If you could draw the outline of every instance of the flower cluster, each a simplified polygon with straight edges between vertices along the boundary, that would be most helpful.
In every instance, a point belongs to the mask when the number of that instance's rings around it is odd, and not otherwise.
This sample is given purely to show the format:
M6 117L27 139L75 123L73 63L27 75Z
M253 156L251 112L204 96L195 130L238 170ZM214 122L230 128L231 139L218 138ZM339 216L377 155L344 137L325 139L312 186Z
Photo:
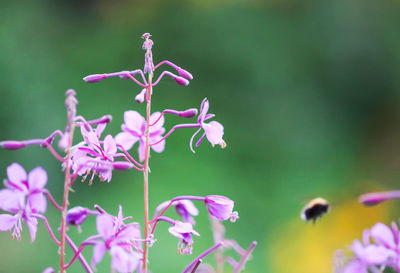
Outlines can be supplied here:
M354 256L342 270L343 273L365 273L369 271L374 272L382 272L384 268L388 267L398 272L400 271L400 234L398 226L394 223L389 227L381 223L377 223L369 230L364 230L362 241L356 240L352 244L351 249L354 254Z
M43 221L52 239L60 250L60 272L63 273L78 259L85 271L91 273L98 267L107 252L111 257L111 268L113 272L135 272L148 273L148 248L154 245L156 227L161 221L169 224L168 232L179 239L178 253L191 255L194 243L194 236L201 236L194 228L195 222L194 218L200 213L194 202L202 202L210 215L215 221L229 220L234 223L238 218L238 213L233 211L234 203L230 198L218 195L196 196L179 196L162 203L156 208L153 219L149 220L148 191L150 150L159 153L164 152L167 139L175 130L185 128L197 128L189 142L190 149L194 152L193 141L199 132L204 131L194 146L198 147L205 137L213 145L219 145L223 148L227 146L223 139L224 127L218 121L208 121L215 116L208 113L209 103L206 97L201 104L199 111L195 108L183 110L166 109L162 111L151 113L150 108L153 89L163 77L171 77L178 85L187 86L193 77L188 71L166 60L154 65L152 51L154 44L149 33L145 33L142 37L144 41L145 59L144 69L90 75L84 78L85 82L94 83L108 78L117 77L132 80L143 89L135 96L135 102L147 104L147 111L145 116L134 110L125 111L121 131L114 136L109 134L102 138L107 125L112 119L109 114L93 120L88 120L77 114L77 102L75 90L67 90L66 95L67 123L64 131L56 130L46 138L21 141L12 140L0 142L0 147L11 150L20 149L29 146L36 145L46 149L60 162L65 174L62 205L58 204L49 191L44 188L47 182L47 172L40 167L33 169L28 175L18 163L11 164L7 170L8 179L5 180L6 189L0 190L0 209L9 213L0 215L0 231L11 231L14 238L20 239L23 220L27 225L34 242L39 218ZM144 209L145 215L142 234L140 226L137 222L125 223L133 217L123 217L121 205L117 216L113 216L96 204L94 210L79 206L69 208L69 194L77 178L88 179L90 185L97 176L102 181L111 182L113 170L136 170L144 173ZM71 226L81 227L89 216L96 217L97 233L84 240L77 246L68 234ZM221 239L195 259L184 269L184 273L194 272L198 269L203 258L220 248L225 244L229 247L229 240ZM62 214L58 237L53 231L45 216L47 200ZM195 122L177 124L166 133L164 126L166 114L173 115L186 119L197 118ZM255 246L254 242L248 251L241 252L241 261L234 266L235 272L239 272ZM177 74L165 70L153 81L154 74L162 64L173 68ZM87 246L93 247L93 255L90 263L84 258L83 251ZM170 207L174 207L179 219L168 218L164 215ZM65 252L68 245L74 254L68 264L65 259ZM75 128L80 129L82 139L76 143L74 136ZM137 155L128 152L138 143ZM55 137L59 137L58 147L53 146ZM51 268L46 268L44 272L56 272Z

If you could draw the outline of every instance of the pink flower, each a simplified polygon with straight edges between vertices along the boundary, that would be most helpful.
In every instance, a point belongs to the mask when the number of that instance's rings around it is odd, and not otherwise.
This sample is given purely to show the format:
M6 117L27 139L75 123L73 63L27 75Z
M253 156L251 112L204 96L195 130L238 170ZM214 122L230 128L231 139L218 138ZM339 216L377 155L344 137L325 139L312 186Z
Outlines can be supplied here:
M123 273L129 273L136 270L140 262L141 255L133 249L136 240L140 239L140 230L137 225L133 223L127 225L123 225L122 210L120 206L119 217L114 217L105 213L98 216L96 221L96 225L100 240L95 243L93 251L93 257L91 262L94 269L103 258L105 253L109 250L112 259L111 264L111 269Z
M120 133L115 137L117 144L121 145L125 150L131 149L133 145L137 142L139 142L139 146L138 150L139 156L140 161L144 161L145 157L145 142L146 124L146 120L137 112L132 110L124 112L124 119L125 123L121 127L123 132ZM160 112L156 112L151 115L150 120L150 124L152 124L158 120L158 122L152 126L151 126L149 131L150 137L150 143L160 142L155 145L151 146L151 147L155 152L160 153L164 150L165 146L165 140L160 141L165 131L164 124L164 117L159 118L161 114Z
M193 234L197 236L201 236L198 232L193 229L192 224L191 224L187 222L186 223L179 221L175 221L173 226L168 229L169 232L176 237L180 239L178 246L179 253L182 254L191 254L192 250L193 240L191 235Z
M194 138L200 131L202 128L204 131L204 133L197 142L195 147L198 147L201 143L205 136L208 140L212 145L212 146L220 144L221 148L225 148L226 144L223 138L224 133L224 129L223 125L216 121L212 121L206 124L205 121L214 117L214 114L208 114L209 107L209 103L206 97L202 103L200 108L200 112L198 118L198 124L200 125L200 129L193 134L190 141L190 148L194 153L193 146L193 142Z
M44 194L43 196L44 187L47 182L47 174L40 166L34 169L27 175L23 167L16 163L12 163L7 169L8 179L5 181L6 189L0 190L0 209L1 209L15 215L5 214L0 214L0 231L11 231L13 228L13 238L21 239L22 224L22 220L26 221L31 237L31 241L35 240L37 228L37 219L31 215L32 213L45 212L47 203Z
M238 217L238 216L237 212L233 212L234 202L228 198L223 196L213 195L209 195L211 196L206 196L204 201L207 209L212 216L219 220L226 220L230 219L233 223Z
M73 168L74 172L81 176L93 172L91 180L95 174L98 174L101 180L109 182L112 177L113 162L117 152L117 148L115 140L111 135L107 135L104 140L103 145L100 144L99 138L106 125L100 123L94 131L88 124L81 126L81 133L86 143L77 146L72 155Z

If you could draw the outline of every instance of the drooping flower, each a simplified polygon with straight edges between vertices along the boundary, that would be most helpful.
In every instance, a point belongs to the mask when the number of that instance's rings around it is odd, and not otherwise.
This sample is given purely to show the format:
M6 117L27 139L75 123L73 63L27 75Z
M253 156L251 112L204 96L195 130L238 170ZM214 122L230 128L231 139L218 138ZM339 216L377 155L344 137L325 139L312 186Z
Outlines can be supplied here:
M99 139L101 134L105 127L105 124L99 124L94 131L91 126L86 124L81 126L81 132L85 142L83 145L78 145L74 150L72 154L72 160L73 164L72 167L75 173L81 176L87 175L92 172L91 182L95 174L98 174L101 180L109 182L112 177L113 162L117 152L117 148L115 140L111 135L107 135L104 140L102 146Z
M131 149L133 145L137 142L139 142L139 146L138 150L139 156L140 161L144 161L145 157L145 143L146 125L146 121L138 112L134 111L126 111L124 114L124 119L125 123L121 127L123 132L120 133L115 137L117 144L121 145L125 150ZM160 141L165 131L164 124L164 117L159 118L161 114L160 112L154 112L150 117L150 124L156 123L150 127L149 133L150 139L150 143L160 142L155 145L151 146L155 152L160 153L164 150L165 146L165 140Z
M194 230L192 224L185 222L186 223L176 220L178 221L175 221L173 226L168 229L169 232L176 237L180 239L178 246L178 250L180 254L191 254L192 250L193 240L191 235L193 234L197 236L201 236L198 232Z
M118 217L114 217L106 213L97 216L96 225L100 240L96 241L93 250L93 257L91 262L93 269L103 258L105 253L109 250L112 259L111 264L112 269L122 273L129 273L135 270L139 265L141 256L138 252L134 250L135 240L140 239L140 230L137 224L134 223L125 225L123 222L122 211L120 206L120 212Z
M193 142L194 138L200 131L202 129L204 130L204 134L200 137L196 144L197 148L201 143L205 136L208 140L212 145L212 146L220 144L221 148L225 148L226 144L223 139L224 129L223 125L216 121L212 121L206 124L205 121L214 117L214 114L208 114L209 107L209 103L207 98L205 98L202 103L200 108L200 112L198 116L198 123L201 127L192 135L190 142L190 148L194 153L193 146Z
M238 217L238 213L237 212L233 212L234 203L235 202L230 199L226 197L222 196L214 195L208 195L210 196L206 196L204 201L207 209L212 216L219 220L226 220L230 219L234 223Z
M21 239L22 224L22 220L26 222L31 236L31 241L35 240L37 228L37 220L32 214L46 211L46 199L43 194L44 188L47 182L47 173L40 167L35 168L27 175L23 167L16 163L12 163L7 169L8 180L5 180L6 189L0 190L0 209L12 213L10 214L0 214L0 231L9 231L13 230L13 238Z

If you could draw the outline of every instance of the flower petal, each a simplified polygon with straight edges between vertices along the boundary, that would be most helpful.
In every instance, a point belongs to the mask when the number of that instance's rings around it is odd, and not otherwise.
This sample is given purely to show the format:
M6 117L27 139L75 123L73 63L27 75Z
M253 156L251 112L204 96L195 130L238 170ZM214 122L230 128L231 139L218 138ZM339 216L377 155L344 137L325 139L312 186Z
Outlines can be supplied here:
M360 261L356 259L355 259L345 266L343 270L343 273L368 273L367 270L367 266L365 265Z
M104 242L97 242L93 248L93 256L91 261L91 265L96 271L96 265L102 260L104 255L107 250Z
M26 225L27 224L31 239L31 242L34 242L36 237L37 227L37 223L38 225L37 219L33 217L27 217L26 221Z
M12 190L6 189L2 189L4 190L0 190L0 209L14 213L15 213L19 210L24 207L25 195L23 192Z
M95 130L97 137L97 138L101 138L100 137L106 126L106 123L101 123L99 124L98 124Z
M38 190L42 190L46 184L48 179L46 171L41 167L36 167L35 169L31 170L28 176L28 182L30 191L37 189Z
M161 141L155 145L151 146L151 147L155 152L160 153L164 151L165 147L165 140L159 141L163 138L161 137L163 136L155 136L157 137L152 137L150 141L150 143L157 143L155 142Z
M150 134L162 129L163 129L164 121L164 116L162 116L157 123L150 127L150 131L149 132ZM160 117L161 113L159 112L154 112L150 117L150 124L152 124Z
M146 150L145 143L142 141L140 141L139 147L138 149L139 159L141 162L145 160L145 156Z
M107 155L111 155L115 154L117 150L116 143L114 139L111 135L107 135L104 140L104 150Z
M18 219L18 217L17 215L1 214L0 215L0 231L10 231L12 228L16 223Z
M27 176L26 172L22 166L17 163L14 163L7 167L7 172L8 180L14 184L15 184L18 186L23 188L24 187L21 183L22 181L26 181L27 180Z
M135 252L129 252L125 251L122 247L116 246L111 248L110 253L112 258L111 265L112 268L121 273L129 273L135 271L139 264L139 259L140 259L139 255Z
M377 223L372 227L370 232L371 236L377 243L381 244L386 247L395 248L394 237L392 232L390 228L385 225L381 223Z
M203 121L209 109L209 102L207 98L205 98L202 102L200 107L199 120L198 118L199 123Z
M120 145L126 150L130 150L132 147L139 139L138 137L134 136L128 132L122 132L117 135L116 135L115 139L116 143Z
M97 216L96 223L97 230L100 235L102 235L105 240L112 236L114 232L113 231L114 225L113 220L111 216L107 214L104 214Z
M206 136L209 142L213 145L215 145L223 143L223 139L222 139L224 132L224 127L220 123L216 121L213 121L207 124L203 124L203 126L202 126L206 134Z
M143 126L145 122L144 118L138 113L138 112L130 110L132 111L126 111L124 114L124 119L126 127L131 130L139 134L140 136L143 132Z
M33 212L40 212L44 213L46 211L47 201L46 197L42 194L44 193L37 193L29 195L28 199L28 203Z

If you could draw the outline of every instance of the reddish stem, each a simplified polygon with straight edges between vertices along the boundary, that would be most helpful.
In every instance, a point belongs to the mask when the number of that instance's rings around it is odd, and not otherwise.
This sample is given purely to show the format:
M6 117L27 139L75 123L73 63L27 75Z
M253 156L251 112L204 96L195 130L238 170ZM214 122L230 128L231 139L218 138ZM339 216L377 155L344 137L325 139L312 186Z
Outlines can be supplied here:
M145 155L144 170L144 238L147 239L149 234L149 210L148 189L148 183L149 165L150 145L149 141L150 121L151 106L152 84L152 73L149 73L148 82L146 101L147 101L146 125ZM148 242L144 242L143 261L143 273L147 273L148 263Z

